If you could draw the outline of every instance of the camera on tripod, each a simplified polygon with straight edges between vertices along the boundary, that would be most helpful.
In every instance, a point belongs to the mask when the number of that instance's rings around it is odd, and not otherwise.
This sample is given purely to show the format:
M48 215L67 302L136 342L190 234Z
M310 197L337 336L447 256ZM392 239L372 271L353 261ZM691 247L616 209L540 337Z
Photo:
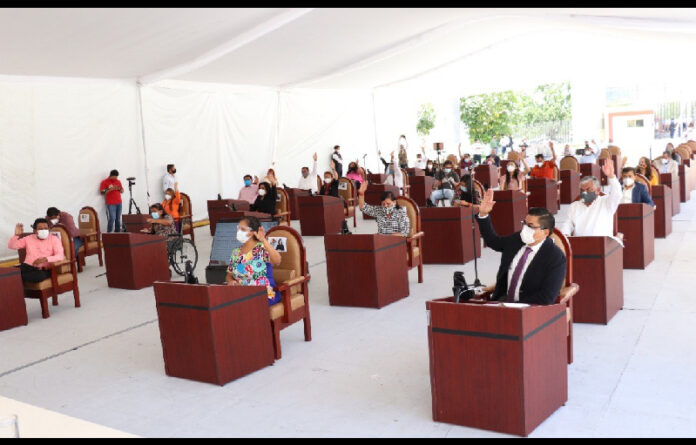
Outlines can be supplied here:
M136 178L134 177L129 177L125 179L128 181L129 186L131 186L135 185L135 182Z
M440 142L436 142L432 144L434 145L433 146L438 155L444 150L444 143Z

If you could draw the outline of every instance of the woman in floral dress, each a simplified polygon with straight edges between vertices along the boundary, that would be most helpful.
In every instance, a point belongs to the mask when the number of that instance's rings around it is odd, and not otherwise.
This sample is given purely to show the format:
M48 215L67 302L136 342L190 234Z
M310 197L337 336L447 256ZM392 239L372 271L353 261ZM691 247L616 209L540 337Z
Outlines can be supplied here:
M281 263L281 256L271 245L266 238L264 229L257 218L249 216L239 221L237 236L237 240L243 245L233 250L227 272L226 281L228 285L262 286L266 286L270 306L280 301L280 293L273 290L275 283L273 276L273 267Z

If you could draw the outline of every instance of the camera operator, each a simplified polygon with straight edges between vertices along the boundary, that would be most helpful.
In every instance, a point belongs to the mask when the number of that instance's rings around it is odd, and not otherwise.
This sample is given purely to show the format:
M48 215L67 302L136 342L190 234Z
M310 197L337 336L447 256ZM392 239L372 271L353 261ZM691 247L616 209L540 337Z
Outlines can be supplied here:
M108 216L107 232L112 232L115 225L115 232L120 232L120 224L122 209L122 200L121 195L124 191L121 183L118 179L119 172L115 169L110 172L109 177L102 181L100 187L100 193L104 194L105 198Z

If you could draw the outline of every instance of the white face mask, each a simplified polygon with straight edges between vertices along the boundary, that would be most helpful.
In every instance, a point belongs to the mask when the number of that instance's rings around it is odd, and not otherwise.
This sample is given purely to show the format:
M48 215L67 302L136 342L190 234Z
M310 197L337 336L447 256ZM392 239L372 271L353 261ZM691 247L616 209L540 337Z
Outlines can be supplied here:
M54 225L58 224L59 220L60 219L55 218L57 219L51 219L50 221L52 225Z
M523 243L527 244L527 245L535 243L536 241L534 237L535 230L531 228L525 224L522 229L520 233L521 238Z
M166 200L171 200L172 198L172 196L168 194L166 194L165 197Z
M37 237L42 240L44 240L48 238L49 234L49 230L47 229L42 229L37 231Z
M584 153L584 155L589 156L591 153L591 151L589 150L585 150Z
M510 164L508 164L507 167L507 171L512 173L513 172L514 172L516 168L515 167L514 165Z
M460 190L464 192L468 191L467 190L467 187L465 186L460 186Z
M540 168L543 166L543 162L536 162L537 167L541 167Z
M258 192L259 196L262 196L263 197L266 193L265 189L259 189Z
M667 158L662 158L662 162L663 164L667 164L669 161L669 159Z
M446 173L450 173L451 171L451 169L449 168L445 168L444 171Z
M237 233L236 237L238 241L239 242L243 244L247 242L251 234L248 232L242 230L238 230Z
M393 212L394 208L394 206L386 206L388 207L384 207L384 209L387 214L391 214Z
M327 184L331 183L332 182L332 178L328 177L330 178L324 178L324 182Z
M632 187L634 183L634 179L632 178L624 178L623 182L624 186L628 187Z

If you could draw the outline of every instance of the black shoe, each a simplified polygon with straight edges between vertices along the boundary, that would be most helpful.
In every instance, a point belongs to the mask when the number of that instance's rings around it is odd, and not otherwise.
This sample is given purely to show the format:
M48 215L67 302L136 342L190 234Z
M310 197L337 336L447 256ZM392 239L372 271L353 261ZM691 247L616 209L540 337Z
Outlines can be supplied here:
M429 207L436 207L436 205L432 202L430 198L429 197L426 201L426 206Z

